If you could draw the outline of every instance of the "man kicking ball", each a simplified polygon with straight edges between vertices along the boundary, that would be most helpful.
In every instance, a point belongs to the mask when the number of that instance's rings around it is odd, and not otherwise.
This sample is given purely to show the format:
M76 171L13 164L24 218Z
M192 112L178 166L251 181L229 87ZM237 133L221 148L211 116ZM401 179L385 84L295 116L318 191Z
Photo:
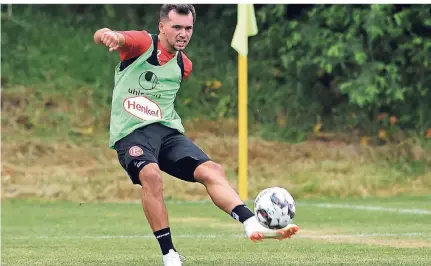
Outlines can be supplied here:
M229 183L222 166L212 161L201 149L185 136L182 122L174 107L174 102L182 81L189 76L192 70L192 63L183 52L191 38L196 17L195 8L190 4L166 4L160 9L159 35L152 35L144 31L116 31L106 28L96 31L94 35L95 43L107 46L110 51L119 50L121 62L115 68L115 83L112 100L109 146L117 151L119 161L133 183L141 185L141 201L145 215L162 251L164 266L175 266L182 265L182 258L174 247L168 221L168 216L163 197L163 181L161 171L188 182L198 182L204 185L214 204L244 225L246 236L253 241L260 241L266 238L288 239L299 230L298 226L291 225L279 230L271 230L264 227L259 223L253 213L249 210Z

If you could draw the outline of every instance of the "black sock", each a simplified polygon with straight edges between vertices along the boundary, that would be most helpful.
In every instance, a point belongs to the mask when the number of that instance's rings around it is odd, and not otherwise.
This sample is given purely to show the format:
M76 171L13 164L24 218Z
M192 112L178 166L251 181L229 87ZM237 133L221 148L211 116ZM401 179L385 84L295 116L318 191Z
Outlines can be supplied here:
M168 227L155 232L154 233L154 234L159 243L163 255L164 255L168 254L170 249L172 249L175 251L176 251L173 245L170 229L169 227Z
M243 204L244 205L239 205L232 209L231 216L242 223L251 217L255 216L254 215L247 206Z

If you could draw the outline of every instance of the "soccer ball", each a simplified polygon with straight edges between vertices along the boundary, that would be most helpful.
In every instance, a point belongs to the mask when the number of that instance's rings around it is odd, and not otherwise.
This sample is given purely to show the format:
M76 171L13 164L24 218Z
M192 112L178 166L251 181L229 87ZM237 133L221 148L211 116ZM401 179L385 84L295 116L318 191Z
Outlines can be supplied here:
M255 216L256 216L258 221L264 226L270 229L280 229L285 227L292 222L295 215L295 201L291 195L286 189L279 187L271 187L263 190L258 194L255 200L254 205Z

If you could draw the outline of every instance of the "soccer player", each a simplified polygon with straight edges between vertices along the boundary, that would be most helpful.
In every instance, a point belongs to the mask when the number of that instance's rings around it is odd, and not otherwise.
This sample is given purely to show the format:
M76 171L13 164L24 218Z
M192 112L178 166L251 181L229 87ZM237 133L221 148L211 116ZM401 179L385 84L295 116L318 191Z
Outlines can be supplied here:
M260 241L265 238L288 239L298 231L298 226L290 225L280 230L271 230L264 227L258 222L252 211L247 208L228 181L222 166L211 160L206 153L185 136L181 119L174 107L175 98L183 80L189 76L192 70L192 63L183 51L191 39L196 18L194 6L187 4L165 4L160 9L159 34L150 34L145 31L115 31L108 28L97 30L94 35L94 43L107 46L110 52L118 50L120 55L120 62L115 69L115 82L112 101L109 147L117 151L119 161L133 183L141 186L141 201L145 215L162 251L164 266L182 266L183 257L178 254L174 246L168 222L168 216L163 197L163 182L161 171L187 182L198 182L204 185L214 204L244 225L245 235L253 241Z

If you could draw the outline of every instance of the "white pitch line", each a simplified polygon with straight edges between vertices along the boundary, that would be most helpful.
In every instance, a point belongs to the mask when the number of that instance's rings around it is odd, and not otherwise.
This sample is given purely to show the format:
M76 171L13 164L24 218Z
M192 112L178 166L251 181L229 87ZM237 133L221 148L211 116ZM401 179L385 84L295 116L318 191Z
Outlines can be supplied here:
M407 237L412 236L427 237L431 237L431 233L413 232L409 232L411 233L374 233L354 234L344 234L336 235L338 234L328 235L317 235L309 236L305 235L305 236L298 235L298 237L311 238L323 238L327 239L340 238L362 238L383 237Z
M406 237L410 236L427 237L431 237L431 233L415 232L409 232L405 233L375 233L353 234L337 234L315 235L305 235L299 234L293 237L295 238L330 239L343 238L361 238L384 237ZM88 235L82 236L10 236L3 236L3 239L23 240L34 239L60 240L63 239L93 239L97 240L110 239L150 239L154 238L154 235L96 235L92 236ZM174 238L183 238L206 239L210 239L222 237L223 238L245 238L245 235L241 234L180 234L178 235L174 235Z
M357 205L351 204L334 204L326 203L316 204L303 203L298 205L308 206L312 206L321 208L325 208L334 209L334 208L353 209L359 210L378 211L390 212L403 213L416 214L425 215L431 215L431 211L430 210L418 209L408 209L394 208L390 208L378 206Z
M322 208L326 208L333 209L337 208L350 209L362 210L373 211L379 211L400 213L404 213L424 215L431 215L431 210L419 209L394 208L378 206L370 205L341 204L331 203L315 203L297 202L297 206L310 206ZM177 204L184 204L188 205L199 204L212 204L211 200L198 200L194 201L178 200L170 200L166 203ZM131 201L127 202L122 203L136 204L140 204L140 201ZM247 201L247 205L253 205L253 201Z
M306 203L298 202L296 206L310 206L322 208L326 208L333 209L338 208L359 210L376 211L392 212L399 213L404 213L424 215L431 215L431 210L419 209L411 208L413 209L399 208L392 208L379 206L369 205L342 204L324 203ZM167 202L177 204L199 204L212 203L211 201L207 200L193 201L188 201L176 200ZM254 202L246 202L252 205Z
M384 207L380 206L366 205L344 204L320 203L321 204L315 203L303 203L299 202L301 203L297 203L297 206L309 206L321 208L335 209L337 208L357 210L376 211L388 212L399 213L415 214L422 215L431 215L431 210L419 209L414 209L392 208ZM206 203L212 204L212 202L208 200L192 201L184 201L178 200L176 201L167 201L167 203L178 204L208 204ZM128 202L126 203L138 204L138 202ZM249 204L253 204L251 201Z

